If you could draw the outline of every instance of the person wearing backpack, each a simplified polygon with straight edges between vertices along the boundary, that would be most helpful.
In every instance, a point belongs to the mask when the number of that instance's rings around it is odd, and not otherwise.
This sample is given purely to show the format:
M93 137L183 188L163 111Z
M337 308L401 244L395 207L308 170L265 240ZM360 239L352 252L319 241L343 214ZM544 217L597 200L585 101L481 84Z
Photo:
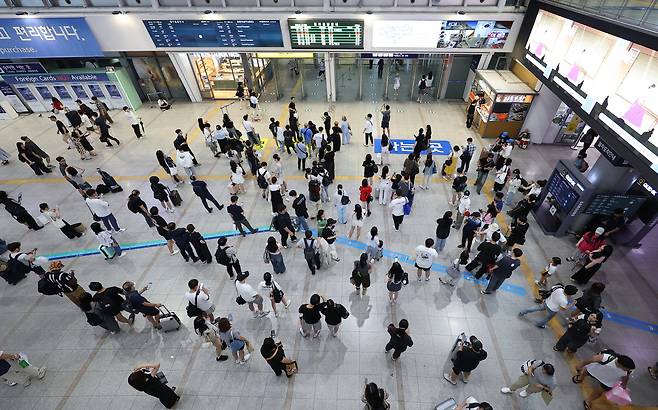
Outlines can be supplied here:
M312 230L305 230L305 237L301 239L297 244L297 247L303 248L304 256L312 275L315 275L316 269L320 269L321 264L319 255L320 249L319 245L316 239L312 235Z
M218 264L226 266L229 277L233 279L235 274L241 274L242 272L240 264L234 247L230 245L227 245L227 237L222 237L218 239L218 245L217 249L215 253L215 257Z
M532 394L541 392L545 402L548 405L552 399L552 393L556 386L555 368L552 364L543 362L542 360L527 360L521 367L521 374L515 382L508 387L502 387L501 392L505 394L513 394L517 389L524 388L519 392L519 396L525 398Z
M424 97L427 93L427 80L426 75L423 75L421 79L418 83L418 96L417 101L418 103L422 103L423 96Z
M583 404L586 410L592 409L592 402L599 398L603 393L610 390L617 385L626 390L631 373L636 366L632 358L628 356L619 354L610 349L606 349L579 363L576 367L577 374L572 378L572 382L577 384L582 383L587 376L599 383L593 383L593 387L591 392Z
M123 291L121 288L114 286L106 288L99 282L89 282L89 290L96 292L92 297L92 301L98 304L98 306L102 312L113 315L117 321L128 324L129 326L133 325L135 318L135 313L130 313L127 319L122 313L124 310L125 300L123 296Z
M333 299L328 299L325 303L320 309L320 312L324 315L327 326L330 334L334 337L336 337L341 323L343 319L347 319L349 317L349 313L345 307L341 304L336 304Z
M533 307L520 311L518 315L522 317L529 313L536 312L546 311L546 314L544 318L534 324L540 328L545 328L547 323L559 312L565 310L570 309L574 304L572 297L578 292L578 288L572 285L563 286L562 284L557 284L548 292L540 292L540 296L545 297L543 304L537 307Z
M268 166L267 162L261 162L259 168L256 173L256 180L257 184L261 191L262 198L267 199L269 191L268 187L270 183L271 177L270 173L268 170Z
M309 218L308 210L306 203L306 198L303 194L299 194L294 190L289 191L289 196L293 199L292 203L292 207L295 211L295 215L297 223L301 231L306 231L310 229L306 219Z
M223 350L228 347L219 337L219 330L214 322L212 322L206 314L201 314L195 318L193 324L195 333L214 346L216 353L216 362L224 361L228 360L228 356L223 354Z
M33 272L39 275L44 275L45 271L43 268L35 263L37 248L36 248L29 252L21 252L21 242L13 242L6 245L9 252L7 266L7 270L2 275L7 282L14 285L26 277L29 272Z
M582 314L576 317L569 318L569 326L564 333L559 339L553 348L556 351L562 352L566 350L570 353L576 353L578 349L587 343L590 338L596 338L601 331L603 314L599 311L588 314Z
M103 311L98 303L94 301L91 294L84 292L80 298L80 308L85 314L88 324L94 327L99 326L113 334L115 334L121 330L115 318L111 313Z
M283 290L279 283L274 280L270 272L265 272L263 275L263 281L260 282L259 285L260 294L264 295L268 295L272 307L272 311L277 318L278 314L276 307L277 303L282 303L287 310L291 303L290 299L287 299Z
M146 204L140 197L140 190L132 190L127 202L127 207L132 213L137 214L141 214L144 218L149 228L153 228L155 225L148 211Z
M50 263L48 272L46 272L44 278L55 285L70 301L80 307L80 302L79 300L81 296L85 291L78 283L77 279L74 275L74 271L68 272L62 271L64 264L60 261L54 261Z
M391 358L393 361L397 360L406 349L413 346L413 341L409 333L409 322L405 319L401 319L397 327L392 323L389 324L387 329L390 339L385 348L385 354L392 350L394 351Z
M289 237L294 243L297 239L295 233L295 229L292 223L290 216L287 211L285 206L283 205L278 209L278 214L274 217L273 222L273 227L280 233L281 237L281 243L284 248L288 248L287 242Z
M211 302L208 289L196 279L192 279L188 281L189 292L188 290L184 295L188 303L187 312L188 310L188 317L190 313L194 313L194 316L198 316L204 314L212 322L214 318L213 314L215 310L215 305Z

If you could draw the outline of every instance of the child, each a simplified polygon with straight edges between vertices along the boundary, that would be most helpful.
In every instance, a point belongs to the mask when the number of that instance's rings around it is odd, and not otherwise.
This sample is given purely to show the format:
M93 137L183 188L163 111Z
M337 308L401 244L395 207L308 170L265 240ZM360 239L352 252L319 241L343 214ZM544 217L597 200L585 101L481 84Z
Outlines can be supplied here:
M327 220L324 215L324 210L320 209L317 214L316 217L317 226L318 232L318 236L321 236L324 228L327 224Z
M439 281L444 284L451 286L455 286L454 281L461 276L461 272L465 270L466 265L470 262L469 251L465 249L466 250L462 251L458 258L453 261L452 265L447 268L446 275L439 277Z
M99 222L95 222L90 225L90 229L95 233L97 238L100 243L99 250L106 260L112 259L116 257L121 257L125 256L120 246L110 232L102 228Z
M535 281L538 287L543 288L547 286L548 277L553 275L561 264L561 257L553 257L548 265L544 269L540 274L540 279Z
M212 264L212 256L204 238L199 232L195 231L195 226L192 224L188 224L186 228L189 234L190 243L191 243L199 258L203 262L207 264Z
M368 254L368 259L372 265L375 261L375 260L379 260L378 255L378 247L380 242L384 243L379 240L378 233L378 228L375 226L373 226L370 231L370 237L367 243L366 253Z

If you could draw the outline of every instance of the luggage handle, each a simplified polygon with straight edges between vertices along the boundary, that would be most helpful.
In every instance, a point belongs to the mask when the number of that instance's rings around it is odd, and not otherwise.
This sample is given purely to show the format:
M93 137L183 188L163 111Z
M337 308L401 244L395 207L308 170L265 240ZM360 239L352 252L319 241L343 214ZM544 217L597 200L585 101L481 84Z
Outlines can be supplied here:
M161 314L166 315L170 315L171 313L171 312L166 306L162 305L157 309L159 310Z

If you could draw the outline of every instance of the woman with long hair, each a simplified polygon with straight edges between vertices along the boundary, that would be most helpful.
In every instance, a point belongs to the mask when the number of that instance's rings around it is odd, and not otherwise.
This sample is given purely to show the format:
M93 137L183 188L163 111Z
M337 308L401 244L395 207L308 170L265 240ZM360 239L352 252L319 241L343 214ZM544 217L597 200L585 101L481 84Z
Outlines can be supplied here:
M168 212L174 212L174 208L171 202L170 202L168 194L169 188L160 182L160 178L154 175L149 177L150 187L153 193L154 198L160 202L164 209Z
M195 333L214 346L216 353L216 361L224 361L228 359L228 356L221 354L226 346L219 337L219 330L215 324L210 321L205 311L203 314L195 318L193 324Z
M242 166L234 162L230 162L230 166L231 172L230 180L235 186L235 194L245 193L246 191L244 185L245 180L244 175L246 174Z
M397 304L398 294L404 284L405 278L405 273L401 265L396 258L394 263L391 266L385 278L387 285L387 289L389 292L389 304Z
M604 245L603 247L596 251L587 254L583 265L575 274L571 276L572 280L581 285L586 284L594 275L611 255L614 249L611 245Z
M362 253L358 261L354 261L354 265L351 278L351 282L355 285L356 293L358 296L363 285L363 295L366 295L367 290L371 283L370 276L372 269L372 265L368 261L368 256L366 253Z
M156 150L156 157L159 164L167 174L171 176L174 180L177 186L178 185L184 182L178 174L178 170L177 169L176 164L170 156L165 155L162 150Z
M423 164L423 184L419 187L428 191L431 180L432 176L437 173L436 164L432 157L432 153L428 152L425 160Z
M355 204L354 211L351 218L351 224L350 229L348 235L348 239L352 239L352 235L356 229L356 239L360 238L361 228L363 227L364 219L363 210L360 204Z
M22 162L26 163L33 171L37 175L41 176L44 172L46 173L50 173L53 171L45 165L41 157L38 156L26 149L24 143L20 142L17 142L16 145L18 152L17 158Z
M277 274L285 273L286 269L283 257L281 251L281 247L274 237L270 236L267 240L267 244L264 253L265 257L263 261L271 263L274 271Z
M366 209L366 216L370 217L371 213L370 205L373 200L372 191L372 178L368 179L369 178L363 178L361 184L359 188L359 198L361 203L361 207Z
M383 165L381 173L379 177L379 183L378 187L379 191L378 196L379 200L379 204L384 205L388 204L391 198L392 192L391 185L392 187L392 182L389 177L389 168L387 165Z
M264 295L268 295L271 303L273 314L274 312L275 317L278 317L278 313L276 307L278 303L282 303L287 310L291 303L291 301L287 298L286 298L283 290L279 283L274 280L270 272L265 272L263 275L263 281L260 282L259 287L260 291L259 294Z

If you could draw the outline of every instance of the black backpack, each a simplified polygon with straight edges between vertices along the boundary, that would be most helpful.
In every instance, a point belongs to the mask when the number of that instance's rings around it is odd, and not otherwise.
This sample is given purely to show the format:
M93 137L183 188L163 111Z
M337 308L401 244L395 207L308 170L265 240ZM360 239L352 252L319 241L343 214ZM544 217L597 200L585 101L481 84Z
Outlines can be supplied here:
M556 283L555 285L551 287L552 288L548 290L540 289L538 293L539 293L540 298L544 300L548 298L556 289L564 289L564 285L561 283Z
M61 295L61 291L57 284L48 280L46 276L43 276L38 282L38 293L45 295Z
M349 196L343 195L341 197L341 205L348 205L350 202Z
M98 326L102 324L103 322L102 318L100 316L93 312L85 312L85 313L87 319L87 323L92 326Z
M226 251L226 250L229 247L227 246L223 248L218 246L215 256L217 263L221 264L222 265L228 265L230 261L230 259Z
M283 293L281 289L279 289L272 281L272 297L275 303L280 303L283 299Z
M309 196L312 201L318 201L320 198L320 183L316 180L313 180L309 181Z
M315 254L314 243L315 239L311 239L310 244L308 244L306 239L304 239L304 258L307 260L313 260L315 256Z
M257 171L257 183L259 187L259 188L264 189L268 188L268 183L264 175L266 174L259 171L261 170Z
M104 312L111 312L113 306L111 301L109 297L108 297L102 293L94 295L94 301L96 302L99 309Z

